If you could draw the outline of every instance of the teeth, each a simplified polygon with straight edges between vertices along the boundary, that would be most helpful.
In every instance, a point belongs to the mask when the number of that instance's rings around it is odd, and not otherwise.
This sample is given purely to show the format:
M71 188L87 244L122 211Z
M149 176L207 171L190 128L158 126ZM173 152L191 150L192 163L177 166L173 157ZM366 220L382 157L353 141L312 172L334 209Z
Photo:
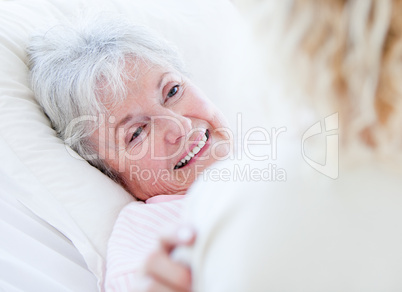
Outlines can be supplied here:
M195 154L196 154L202 149L197 146L193 148L192 152Z
M196 154L200 152L202 148L206 145L206 142L208 139L206 135L204 135L201 140L202 141L199 141L198 145L193 148L175 167L174 169L177 169L187 164Z

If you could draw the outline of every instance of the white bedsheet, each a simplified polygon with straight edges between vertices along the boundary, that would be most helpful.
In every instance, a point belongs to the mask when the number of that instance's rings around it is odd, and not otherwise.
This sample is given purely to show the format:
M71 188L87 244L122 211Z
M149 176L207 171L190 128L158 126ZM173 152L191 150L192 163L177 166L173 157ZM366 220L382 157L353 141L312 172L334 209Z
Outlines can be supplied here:
M67 238L51 226L32 213L15 198L17 194L24 191L0 168L0 288L0 292L27 291L37 291L46 292L63 291L86 292L97 291L96 278L87 268L82 256Z

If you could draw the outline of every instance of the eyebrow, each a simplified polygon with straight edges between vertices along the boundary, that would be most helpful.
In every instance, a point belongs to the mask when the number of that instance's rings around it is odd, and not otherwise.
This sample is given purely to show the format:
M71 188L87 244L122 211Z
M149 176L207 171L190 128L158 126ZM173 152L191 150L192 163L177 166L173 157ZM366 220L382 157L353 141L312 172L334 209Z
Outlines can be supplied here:
M174 72L170 71L168 71L164 73L160 76L160 79L158 83L157 88L160 89L163 81L166 75L172 74Z
M130 114L126 116L121 120L117 123L115 129L119 129L122 126L126 124L131 120L132 120L133 116Z

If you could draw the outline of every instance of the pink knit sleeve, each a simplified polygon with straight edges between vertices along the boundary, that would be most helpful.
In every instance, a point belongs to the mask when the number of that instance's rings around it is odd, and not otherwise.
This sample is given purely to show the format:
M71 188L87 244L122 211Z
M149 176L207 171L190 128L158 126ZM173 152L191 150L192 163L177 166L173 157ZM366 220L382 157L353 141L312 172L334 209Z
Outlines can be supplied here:
M124 208L119 215L112 232L108 245L106 270L105 287L105 291L132 291L136 286L138 289L138 280L141 275L141 270L145 260L150 253L156 246L160 235L167 232L177 226L179 222L184 202L184 200L176 200L155 204L146 204L138 202L131 203Z

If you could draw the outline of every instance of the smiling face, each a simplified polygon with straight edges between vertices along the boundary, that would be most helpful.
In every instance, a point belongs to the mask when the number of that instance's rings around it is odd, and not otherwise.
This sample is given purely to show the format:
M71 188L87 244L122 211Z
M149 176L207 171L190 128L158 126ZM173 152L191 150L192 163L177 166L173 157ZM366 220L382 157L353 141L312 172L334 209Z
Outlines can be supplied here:
M118 173L124 182L126 188L139 199L145 200L156 195L185 194L198 175L207 167L217 160L227 157L231 147L227 126L221 113L203 94L199 89L180 73L172 69L155 66L150 67L141 62L138 67L140 73L132 80L127 82L128 91L127 98L119 104L109 110L100 127L90 138L91 142L98 147L97 151L106 164Z

